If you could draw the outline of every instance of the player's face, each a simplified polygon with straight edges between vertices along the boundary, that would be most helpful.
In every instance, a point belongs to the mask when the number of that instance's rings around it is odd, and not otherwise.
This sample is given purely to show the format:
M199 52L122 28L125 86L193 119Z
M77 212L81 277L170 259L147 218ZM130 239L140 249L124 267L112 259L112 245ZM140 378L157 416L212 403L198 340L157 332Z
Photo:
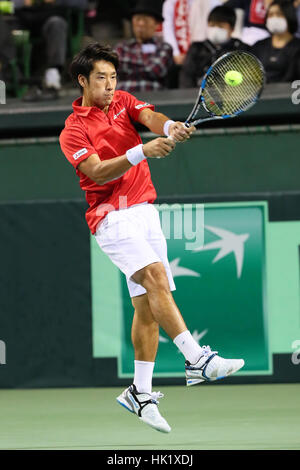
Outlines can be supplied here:
M96 106L102 109L108 107L112 102L117 82L117 75L115 67L112 63L102 60L94 62L93 70L90 73L88 81L85 77L79 76L79 80L84 89L83 93L84 101L90 106Z
M132 18L132 23L133 31L134 35L138 42L139 41L144 41L152 38L154 35L158 24L155 18L151 16L143 14L135 14Z

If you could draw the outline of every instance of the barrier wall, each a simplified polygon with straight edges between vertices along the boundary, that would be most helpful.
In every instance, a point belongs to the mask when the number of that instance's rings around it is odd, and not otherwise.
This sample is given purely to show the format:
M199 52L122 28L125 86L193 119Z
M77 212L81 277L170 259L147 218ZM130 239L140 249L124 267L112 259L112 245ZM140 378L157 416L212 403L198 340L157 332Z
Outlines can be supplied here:
M253 194L261 192L277 193L299 191L299 176L300 170L299 147L300 125L249 127L235 129L198 131L187 144L178 144L174 151L168 158L160 160L149 160L153 180L156 186L159 197L179 197L191 195L200 195ZM51 138L20 139L0 142L0 160L2 171L2 182L0 188L0 201L72 198L83 198L74 170L60 151L57 137ZM143 134L144 141L150 138L149 134Z

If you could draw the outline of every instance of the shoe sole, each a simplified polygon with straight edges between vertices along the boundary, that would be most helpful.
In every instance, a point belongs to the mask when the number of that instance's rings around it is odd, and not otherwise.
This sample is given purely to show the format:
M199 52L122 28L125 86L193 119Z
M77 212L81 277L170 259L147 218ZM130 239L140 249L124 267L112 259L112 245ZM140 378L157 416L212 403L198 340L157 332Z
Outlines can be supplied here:
M146 424L157 431L164 433L168 433L172 430L171 429L170 427L165 429L164 429L157 427L149 422L145 420L141 417L138 418L142 421L142 422Z
M241 362L239 366L235 368L228 371L225 376L220 376L216 378L208 380L203 378L204 379L190 378L186 377L186 384L187 386L191 386L204 382L208 382L208 383L223 379L235 373L243 367L245 363L244 360L241 360Z

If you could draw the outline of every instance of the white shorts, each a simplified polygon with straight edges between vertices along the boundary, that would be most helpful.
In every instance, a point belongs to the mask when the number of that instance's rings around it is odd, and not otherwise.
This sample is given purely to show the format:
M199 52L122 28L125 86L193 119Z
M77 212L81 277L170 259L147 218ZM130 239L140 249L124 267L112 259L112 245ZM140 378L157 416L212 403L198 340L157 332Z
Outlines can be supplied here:
M95 237L98 244L105 254L107 254L111 260L126 276L130 297L138 296L146 293L145 288L141 285L136 283L131 277L134 273L148 265L157 262L163 262L169 282L171 292L176 289L167 256L167 243L161 228L158 210L151 204L145 203L132 206L128 208L109 212L105 218L99 224L96 231Z

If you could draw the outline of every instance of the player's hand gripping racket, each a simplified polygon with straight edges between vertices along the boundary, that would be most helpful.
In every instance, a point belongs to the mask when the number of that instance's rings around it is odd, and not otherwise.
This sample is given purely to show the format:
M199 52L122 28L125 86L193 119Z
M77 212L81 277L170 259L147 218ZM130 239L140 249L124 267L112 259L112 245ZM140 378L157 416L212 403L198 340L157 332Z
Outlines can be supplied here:
M264 87L265 79L264 69L260 61L251 53L239 51L233 51L225 54L215 61L208 70L203 78L196 102L190 114L184 124L189 127L198 125L206 121L218 119L225 119L235 117L252 107L258 100ZM204 111L204 115L200 117L200 111Z

